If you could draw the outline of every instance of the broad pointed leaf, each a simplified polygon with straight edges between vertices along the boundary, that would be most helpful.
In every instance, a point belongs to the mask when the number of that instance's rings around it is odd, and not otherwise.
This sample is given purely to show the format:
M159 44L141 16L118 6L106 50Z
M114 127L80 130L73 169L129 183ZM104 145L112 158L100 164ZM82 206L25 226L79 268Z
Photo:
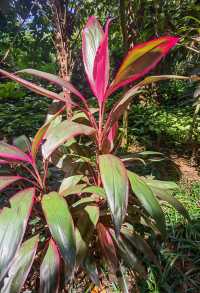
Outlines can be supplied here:
M22 151L16 147L3 142L0 142L0 158L2 158L6 160L20 161L29 162L27 163L32 163L31 158L26 154Z
M107 95L110 95L114 91L123 86L140 78L146 74L156 66L160 61L168 52L171 48L175 46L179 39L180 38L168 36L164 36L135 46L129 51L118 71L115 78L110 87L108 91Z
M69 195L76 194L77 194L81 193L86 186L86 184L78 184L74 186L72 186L66 189L61 192L60 193L61 196L65 197Z
M104 37L104 33L102 28L100 24L97 19L93 16L91 16L88 20L88 21L82 33L82 52L84 65L87 76L92 90L95 96L97 96L93 73L94 73L94 64L96 55L100 45Z
M91 203L95 204L96 203L96 199L92 196L88 196L90 197L84 197L77 201L73 204L72 205L73 209L74 208L82 209L84 205L85 206L89 204L93 204Z
M65 199L55 192L50 193L45 195L42 200L42 206L45 216L48 225L52 236L59 248L61 254L69 270L72 274L74 267L75 263L76 251L75 240L74 229L74 225L72 217L66 201Z
M188 212L181 202L177 200L175 196L172 195L173 190L177 189L178 186L173 182L168 182L157 180L148 180L150 179L146 180L145 181L155 195L160 199L168 203L178 211L182 216L186 218L190 221L190 217Z
M40 269L40 293L57 293L59 292L60 264L60 258L57 246L56 245L52 239L49 242L49 246L42 263Z
M1 210L0 217L0 282L4 276L7 272L10 266L11 261L13 258L21 243L26 229L27 223L31 210L33 203L35 191L34 188L29 188L19 192L13 196L10 200L10 208L6 207Z
M17 72L20 73L25 73L30 74L35 76L49 81L68 90L72 93L79 97L82 101L86 101L85 99L79 91L69 82L56 75L41 71L33 69L25 69Z
M103 255L106 259L108 263L112 270L116 273L119 269L119 261L117 255L116 249L112 238L110 234L109 229L101 223L98 223L97 230L98 233L98 237L102 251Z
M99 165L102 182L105 190L109 206L111 211L115 226L116 234L119 235L120 229L124 219L126 213L128 201L128 181L127 172L121 160L113 155L108 154L99 156Z
M33 139L32 143L31 154L32 152L32 157L35 159L40 146L45 135L50 127L52 122L57 118L64 109L63 107L60 111L59 111L44 124L37 132Z
M125 93L123 97L118 101L115 104L108 117L105 129L107 130L111 129L113 125L117 122L128 106L132 99L135 95L139 94L139 90L143 87L149 84L164 80L173 79L188 80L192 80L196 81L200 80L200 77L193 76L189 77L184 76L168 75L164 75L160 76L150 76L146 78L137 84Z
M137 271L141 274L144 275L145 270L142 264L139 260L138 258L133 251L129 244L124 241L120 235L118 238L116 238L113 230L111 229L109 229L110 232L119 250L119 252L125 263L131 268Z
M30 141L28 137L24 135L20 135L22 136L19 136L13 139L13 145L14 145L18 148L22 150L24 152L29 152L31 148L31 146Z
M130 182L132 190L135 195L141 203L144 208L148 213L155 221L158 228L163 235L167 234L166 233L166 226L164 214L157 199L154 195L149 187L139 176L132 172L128 171L128 175Z
M110 68L109 59L108 38L108 29L110 21L109 19L106 24L105 33L102 39L96 54L94 62L93 75L94 82L96 91L96 95L98 99L99 104L103 103L105 100L105 95L107 88L109 80L109 72Z
M87 193L91 193L97 195L102 198L106 198L106 194L104 189L102 187L96 186L89 186L85 188L84 187L83 192Z
M81 178L82 180L84 176L82 175L76 175L72 176L69 177L65 178L64 178L61 184L59 189L59 193L61 193L65 190L72 187L76 186L81 180Z
M99 219L99 209L96 205L92 205L88 204L81 210L78 216L78 220L76 226L76 247L77 251L76 264L78 266L82 263L86 256L93 233Z
M56 126L52 129L51 130L46 137L45 136L46 141L43 146L43 155L46 160L55 150L57 148L64 143L74 137L80 135L92 135L95 133L95 129L85 125L74 122L67 120L62 122Z
M24 242L18 251L12 262L11 268L10 269L8 273L8 277L6 277L4 281L4 285L1 291L1 293L20 293L23 286L31 268L36 252L38 244L39 237L37 236L36 236Z
M27 88L32 91L38 94L49 98L55 100L57 100L65 102L65 99L63 98L59 95L42 87L28 81L21 78L14 74L8 72L2 69L0 69L0 74L1 74L12 80L13 80Z
M0 176L0 191L7 187L8 186L16 181L21 179L21 177L19 176Z
M134 247L136 249L142 253L143 253L146 258L154 263L158 268L159 266L159 264L155 254L153 252L151 248L147 242L141 236L136 234L135 232L131 232L126 228L123 227L122 230L122 234Z

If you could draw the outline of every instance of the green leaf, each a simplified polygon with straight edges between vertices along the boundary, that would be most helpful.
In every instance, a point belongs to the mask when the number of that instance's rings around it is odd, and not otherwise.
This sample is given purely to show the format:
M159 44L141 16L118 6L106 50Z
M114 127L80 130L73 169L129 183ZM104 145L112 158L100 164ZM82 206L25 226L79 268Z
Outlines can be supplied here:
M44 144L42 149L43 153L44 159L47 159L56 149L67 141L76 136L81 135L92 135L95 133L95 129L91 127L68 120L62 122L54 127L49 131L45 137L46 141Z
M30 140L29 140L27 136L23 135L20 136L13 139L13 143L16 147L20 149L24 152L29 152L31 148Z
M76 265L78 266L82 263L85 258L88 251L89 243L92 237L95 228L99 219L99 208L95 205L86 205L80 212L78 216L77 226L76 231L76 244L77 252Z
M79 183L83 178L85 176L81 175L75 175L73 176L69 176L71 177L64 178L61 184L59 189L59 193L61 193L65 190L69 188L73 187Z
M49 246L47 251L40 268L40 293L58 293L59 288L59 284L60 262L60 258L58 250L56 245L52 239L49 242Z
M137 257L134 253L132 248L131 248L129 244L124 241L120 235L117 239L115 236L112 229L109 229L110 232L119 250L120 254L124 261L127 265L128 266L134 270L138 271L139 273L143 275L145 271L144 267L143 266Z
M72 205L73 208L81 208L85 205L92 204L90 203L95 203L96 201L97 200L93 197L92 196L88 197L84 197L79 200L73 204Z
M148 243L139 235L138 235L134 232L131 233L127 228L123 227L122 230L122 234L126 240L127 239L134 247L134 249L138 249L141 253L143 253L146 258L154 263L158 268L159 266L158 261L156 257Z
M173 182L165 182L164 180L162 185L162 181L156 180L146 180L146 182L154 194L160 199L168 203L178 211L182 216L186 218L190 221L190 217L188 212L185 208L180 201L179 201L171 194L174 189L177 189L178 186Z
M148 185L138 176L135 173L128 171L128 176L130 181L131 187L133 192L141 203L144 208L155 221L158 228L163 235L167 234L166 233L166 224L164 214L157 199L152 192Z
M175 182L171 181L165 181L148 179L144 179L144 180L150 187L154 187L166 190L169 190L173 191L179 189L178 185Z
M51 193L44 195L42 199L42 206L45 216L48 225L52 236L58 246L62 256L69 270L72 274L75 264L76 252L75 238L74 231L74 225L72 217L68 207L67 203L64 198L55 192L51 192Z
M123 222L126 213L128 201L128 181L127 172L121 160L115 156L110 154L109 154L99 156L99 164L100 172L104 189L105 189L108 202L113 218L115 226L116 235L119 235L121 226Z
M26 229L28 219L30 215L32 206L33 204L35 191L34 188L30 188L21 191L14 195L10 200L10 208L6 207L1 210L0 215L0 282L7 272L10 267L11 262L23 239L24 234Z
M86 184L78 184L74 186L72 186L64 190L59 194L64 197L65 197L72 194L77 194L81 193L86 186Z
M11 267L8 273L8 278L7 276L4 280L4 285L1 291L1 293L20 293L23 286L31 268L36 252L38 244L39 237L37 236L36 236L24 242L17 253L12 262Z
M50 129L57 118L59 119L62 111L63 113L64 107L54 115L43 125L39 129L34 137L32 142L31 153L33 158L35 159L38 152L40 146L44 137L48 130L48 129Z
M106 194L103 188L96 186L89 186L85 188L84 187L83 192L87 193L91 193L100 196L98 197L106 198Z
M0 176L0 190L2 190L8 186L16 181L21 179L21 177L19 176Z

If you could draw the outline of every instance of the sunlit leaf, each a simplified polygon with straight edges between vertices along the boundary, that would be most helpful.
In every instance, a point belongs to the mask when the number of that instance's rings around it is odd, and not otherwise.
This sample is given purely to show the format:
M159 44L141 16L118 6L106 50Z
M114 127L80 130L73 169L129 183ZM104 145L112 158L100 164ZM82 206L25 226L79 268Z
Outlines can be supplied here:
M106 194L104 189L98 186L89 186L85 188L84 187L83 192L87 193L91 193L100 196L98 197L106 198Z
M122 63L116 75L116 76L109 89L107 95L110 95L114 91L123 86L140 78L146 74L156 66L160 61L168 52L171 48L175 46L179 39L180 38L168 36L164 36L135 46L130 50L125 58Z
M110 21L109 19L106 24L105 32L95 56L93 72L93 76L95 87L96 93L99 103L103 103L105 100L105 95L109 80L109 72L110 68L109 59L108 38L108 29Z
M40 128L39 129L33 139L32 144L31 150L32 156L35 159L40 146L45 135L53 122L61 113L64 109L63 107L60 111L59 111L54 115Z
M119 235L120 229L124 219L126 212L128 201L128 181L127 172L121 160L113 155L108 154L99 156L99 165L102 182L105 190L108 202L112 215L115 226L116 234Z
M66 189L61 192L59 192L61 196L65 197L72 194L77 194L81 193L86 186L86 184L78 184L74 186L72 186Z
M93 197L91 196L89 197L84 197L79 200L73 204L72 205L73 208L81 208L82 210L83 206L93 203L97 202L95 201L97 200Z
M88 20L88 21L82 32L82 52L84 65L87 76L92 90L95 96L97 96L96 89L95 87L93 74L94 70L94 63L97 52L97 51L104 36L104 33L102 28L100 24L97 19L93 16L91 16Z
M82 180L84 176L82 175L74 175L63 179L62 183L61 184L59 189L59 193L61 193L65 190L72 187L76 186L81 180L81 178Z
M45 137L46 140L43 146L42 150L44 158L46 159L61 145L72 138L77 136L80 135L92 135L95 133L95 129L85 125L70 121L71 120L66 120L55 126Z

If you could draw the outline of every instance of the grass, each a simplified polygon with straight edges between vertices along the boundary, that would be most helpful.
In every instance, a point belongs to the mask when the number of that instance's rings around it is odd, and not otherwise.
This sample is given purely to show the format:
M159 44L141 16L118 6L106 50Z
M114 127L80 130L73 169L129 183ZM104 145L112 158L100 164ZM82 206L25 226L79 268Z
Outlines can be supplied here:
M180 191L177 192L175 196L183 203L188 210L191 217L191 222L187 224L184 220L173 208L166 208L167 215L168 237L167 241L160 246L157 250L162 266L162 274L159 274L155 267L150 267L149 270L147 281L140 284L141 292L145 293L149 292L154 293L199 293L200 283L200 183L194 183L188 186L184 184L181 186Z

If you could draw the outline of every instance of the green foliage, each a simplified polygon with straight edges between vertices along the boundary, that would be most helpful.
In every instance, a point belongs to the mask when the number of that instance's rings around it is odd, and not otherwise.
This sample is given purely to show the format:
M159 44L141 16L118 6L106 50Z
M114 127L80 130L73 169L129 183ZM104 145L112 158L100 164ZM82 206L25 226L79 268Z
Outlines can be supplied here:
M158 145L161 141L163 145L180 146L188 142L188 138L190 133L190 128L192 124L193 116L193 110L191 106L187 106L181 107L177 105L177 107L171 106L142 105L138 104L131 107L130 118L130 129L129 127L130 134L136 137L138 141L147 145L147 146L151 144L151 142L155 143L158 142ZM200 142L200 119L198 116L197 121L194 133L192 138L194 142Z
M161 247L157 247L157 252L159 255L163 269L162 275L160 276L156 267L151 267L148 272L147 282L140 285L141 292L161 293L178 292L199 292L200 269L199 246L200 237L199 210L199 200L200 184L197 182L190 184L182 184L180 190L176 192L176 198L180 200L184 204L192 218L191 222L187 224L181 216L173 209L169 207L166 207L167 212L168 240Z
M127 288L125 278L121 279L123 272L122 266L126 266L130 272L137 272L142 279L150 263L158 263L156 256L146 240L151 236L158 234L164 238L166 233L166 225L165 216L162 209L163 199L174 207L190 221L189 216L183 206L177 200L173 200L171 192L178 187L172 182L153 181L150 182L127 169L126 160L117 156L117 149L116 138L120 119L132 99L144 85L170 78L172 76L153 76L145 79L126 92L111 109L106 108L106 102L109 96L117 89L143 76L154 67L179 40L174 37L164 37L150 41L132 49L121 65L112 83L108 87L109 79L108 21L104 32L95 16L89 18L83 32L83 60L87 76L98 103L97 111L93 111L89 102L71 83L55 75L32 69L24 70L20 73L27 73L50 82L73 93L69 102L66 95L56 93L39 85L24 79L19 76L0 69L0 74L17 82L35 93L49 98L61 104L60 108L38 131L30 144L26 138L27 146L23 151L15 146L0 141L0 152L1 164L7 164L14 171L24 176L19 179L24 183L33 186L32 195L35 199L32 203L36 215L31 212L31 208L24 202L26 214L18 218L23 224L23 229L11 221L6 226L9 239L5 238L0 249L1 251L9 248L12 231L16 228L19 235L14 245L16 255L11 255L8 262L14 266L2 268L9 277L2 276L2 288L10 288L16 283L16 292L20 291L31 268L37 247L36 239L41 235L41 241L44 245L38 246L39 252L43 259L40 271L40 288L46 288L50 287L58 291L69 285L76 272L84 270L95 283L99 285L99 274L104 266L108 267L109 271L113 271L116 279L123 288ZM37 237L22 243L23 238L30 216L39 218L39 228L36 232ZM18 206L14 201L21 193L27 195L27 188L11 198L12 208L18 211ZM3 188L7 188L9 184L14 183L10 176L1 178ZM49 261L53 266L52 270L47 271L48 275L44 278L44 269ZM80 122L76 122L77 111L85 116ZM131 156L145 164L144 160L133 154ZM62 280L58 285L58 266ZM51 273L56 277L55 283L51 282ZM69 114L69 104L74 112ZM153 51L155 58L149 60ZM167 198L162 196L168 191ZM68 176L69 169L73 176ZM99 271L90 268L98 267ZM20 147L19 138L16 142ZM142 153L148 157L149 153ZM8 210L5 206L3 212ZM52 185L49 180L54 180ZM19 185L22 190L24 185Z

